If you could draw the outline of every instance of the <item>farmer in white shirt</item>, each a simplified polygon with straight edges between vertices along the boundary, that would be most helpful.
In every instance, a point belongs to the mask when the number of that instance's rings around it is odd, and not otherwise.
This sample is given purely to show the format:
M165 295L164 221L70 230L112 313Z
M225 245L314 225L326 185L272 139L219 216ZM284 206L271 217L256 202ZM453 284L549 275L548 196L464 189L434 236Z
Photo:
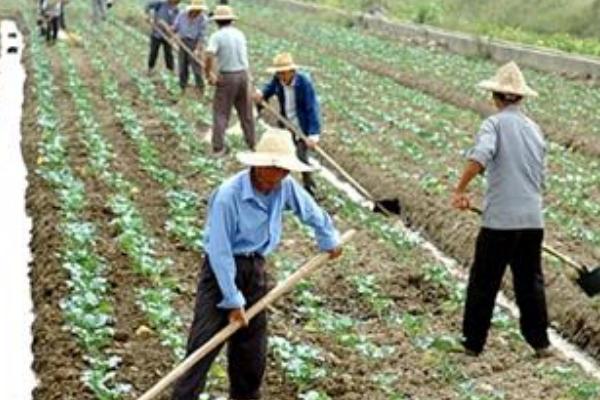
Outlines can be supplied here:
M205 67L206 74L211 85L217 85L213 102L213 117L212 140L213 154L218 157L224 156L228 151L225 142L225 132L228 126L232 108L236 109L247 145L252 150L255 145L255 128L252 110L252 100L250 92L250 79L246 40L245 35L232 24L237 18L230 6L217 6L211 19L216 22L219 28L209 39Z

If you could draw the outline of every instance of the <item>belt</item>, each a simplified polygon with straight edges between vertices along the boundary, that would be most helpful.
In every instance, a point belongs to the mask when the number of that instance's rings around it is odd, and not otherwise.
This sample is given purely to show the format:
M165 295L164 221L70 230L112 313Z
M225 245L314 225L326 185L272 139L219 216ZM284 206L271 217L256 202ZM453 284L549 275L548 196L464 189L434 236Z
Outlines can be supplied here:
M235 254L234 257L245 258L250 259L263 258L262 254L261 254L257 252L250 252L246 253L243 253Z
M221 71L218 73L223 74L235 74L246 73L247 71L245 68L244 70L234 71Z

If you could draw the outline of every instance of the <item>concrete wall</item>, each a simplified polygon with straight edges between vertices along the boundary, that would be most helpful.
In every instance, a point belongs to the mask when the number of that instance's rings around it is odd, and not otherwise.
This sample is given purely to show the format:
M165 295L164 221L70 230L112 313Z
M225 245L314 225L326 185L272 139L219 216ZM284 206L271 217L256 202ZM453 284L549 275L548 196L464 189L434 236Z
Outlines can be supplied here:
M394 38L410 38L427 42L434 41L450 51L458 54L488 58L498 63L503 63L513 60L523 66L547 72L562 73L572 77L600 79L600 58L580 56L544 48L540 48L455 32L448 31L430 26L392 21L366 14L347 12L333 8L305 3L294 0L255 0L259 2L269 3L285 7L292 11L307 13L317 13L323 16L353 21L362 25L365 29Z

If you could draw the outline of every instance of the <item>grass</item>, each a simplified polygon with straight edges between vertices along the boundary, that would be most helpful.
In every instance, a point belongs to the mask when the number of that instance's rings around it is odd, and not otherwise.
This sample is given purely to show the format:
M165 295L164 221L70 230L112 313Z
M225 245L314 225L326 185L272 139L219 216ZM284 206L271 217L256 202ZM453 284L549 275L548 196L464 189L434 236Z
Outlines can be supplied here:
M458 0L407 0L403 1L387 0L302 0L311 3L318 3L347 10L368 10L378 6L382 7L387 15L400 20L429 24L449 29L489 36L500 39L521 42L526 44L549 47L569 52L600 56L600 26L597 22L600 17L600 0L535 0L526 2L518 0L505 0L501 2L490 0L472 0L467 2Z

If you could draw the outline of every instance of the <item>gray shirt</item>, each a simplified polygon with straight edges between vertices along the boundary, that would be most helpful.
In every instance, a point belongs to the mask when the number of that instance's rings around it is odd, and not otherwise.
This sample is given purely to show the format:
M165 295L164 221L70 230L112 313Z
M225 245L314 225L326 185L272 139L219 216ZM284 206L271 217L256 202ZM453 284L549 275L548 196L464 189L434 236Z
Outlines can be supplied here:
M188 39L194 41L204 41L204 36L208 23L208 19L202 14L192 19L188 12L182 12L177 16L173 25L174 31L180 35L184 39Z
M481 164L486 169L487 188L484 204L483 227L502 230L543 228L542 203L542 192L545 175L545 157L546 147L542 132L538 126L520 111L518 106L513 105L486 119L483 123L477 136L475 146L466 153L468 158Z
M232 25L221 28L210 36L207 49L206 51L215 55L217 60L218 68L219 72L238 72L248 70L249 66L247 51L246 39L243 33Z

